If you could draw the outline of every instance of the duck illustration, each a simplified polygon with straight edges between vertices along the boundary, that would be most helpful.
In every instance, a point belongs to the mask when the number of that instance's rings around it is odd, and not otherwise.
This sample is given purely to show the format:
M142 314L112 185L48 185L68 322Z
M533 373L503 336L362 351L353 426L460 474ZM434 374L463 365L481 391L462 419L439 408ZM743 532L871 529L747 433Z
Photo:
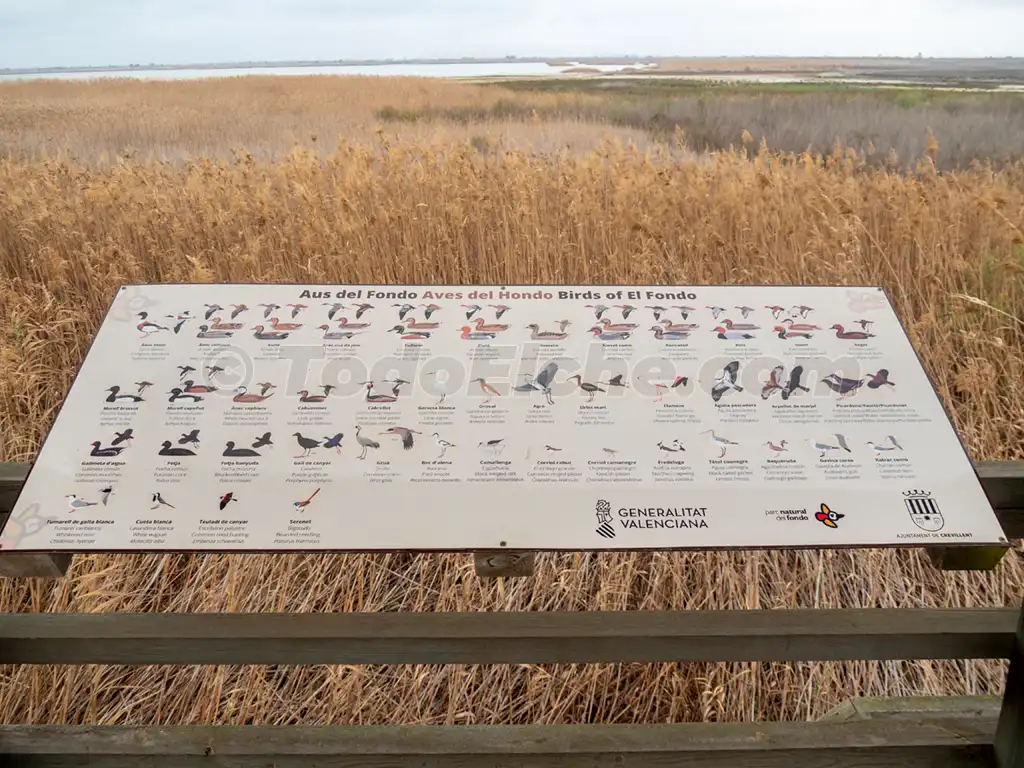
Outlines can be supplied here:
M216 331L231 331L240 330L244 327L242 323L224 323L219 316L214 316L210 322L210 329Z
M561 320L555 321L555 324L559 326L559 332L565 332L566 330L572 323L568 320Z
M490 332L475 331L469 326L462 326L460 330L462 340L491 340L495 338L496 333Z
M431 304L421 305L424 310L425 319L430 320L432 314L442 309L442 307L433 303L429 303ZM496 315L500 318L500 314Z
M307 403L323 403L326 399L326 395L310 395L307 390L300 390L298 393L300 402Z
M223 311L224 308L218 304L214 303L215 304L204 304L206 310L204 315L204 319L208 321L218 312Z
M439 322L417 322L414 317L409 317L405 322L406 328L409 330L432 330L439 327Z
M112 446L105 448L101 447L101 443L99 441L95 441L90 444L91 447L90 456L95 457L109 458L118 456L125 448L127 446Z
M330 326L323 324L316 327L318 328L316 329L324 331L322 338L326 340L340 340L352 338L356 333L349 331L331 331Z
M268 395L269 390L276 388L276 385L270 382L260 382L255 386L259 386L261 391L260 392L261 395Z
M505 305L487 305L495 310L495 318L499 321L505 313L512 308Z
M793 319L789 318L785 318L780 321L780 324L788 331L819 331L823 329L819 326L814 324L804 323L795 323Z
M302 450L301 454L294 458L305 458L309 456L312 450L320 446L321 442L312 438L304 437L301 433L297 432L292 434L296 439L299 446Z
M870 330L870 328L874 323L874 321L864 319L860 319L855 321L858 325L860 325L862 330L866 332Z
M740 363L737 361L732 361L726 365L723 369L714 379L711 392L711 396L714 402L718 402L725 394L731 391L742 392L744 388L738 384Z
M728 340L747 340L755 338L754 335L743 331L731 331L722 326L718 326L713 329L719 339Z
M194 318L192 318L187 311L177 315L168 315L167 318L176 321L172 329L175 335L179 334L185 323Z
M566 382L576 380L578 389L588 395L588 402L593 402L596 393L600 392L604 393L606 390L595 384L583 381L581 376L578 374L569 377Z
M340 311L346 307L341 303L326 303L326 302L321 305L329 308L327 315L327 320L333 320L336 314Z
M184 393L182 389L177 386L168 392L170 395L168 402L173 403L178 400L190 400L195 403L204 400L201 396L196 394Z
M282 332L289 332L298 330L304 326L300 323L295 323L283 322L275 316L268 318L271 326L274 331Z
M599 326L594 326L589 329L589 332L592 333L595 340L606 341L621 341L628 340L632 334L631 332L606 332Z
M272 303L262 303L257 306L264 307L264 319L268 319L272 313L281 308L280 306Z
M178 440L178 445L191 445L197 449L199 446L199 429L194 429L187 433L183 433Z
M797 365L791 370L789 378L781 393L783 400L788 400L791 395L801 391L810 393L810 389L800 383L803 373L803 366Z
M688 319L688 315L696 311L696 308L687 306L673 305L671 308L679 311L683 320Z
M867 382L867 386L871 389L877 389L883 386L895 387L895 383L888 379L889 373L888 369L881 369L875 373L870 375L870 379Z
M164 441L161 448L158 452L158 455L163 456L192 456L196 455L195 452L187 448L179 447L172 447L172 443L169 441Z
M698 324L680 323L676 324L668 319L660 321L665 332L684 332L688 333L699 328Z
M284 332L267 331L263 325L257 325L252 329L254 332L254 337L261 340L283 340L288 338L289 334Z
M780 392L783 386L782 381L785 371L785 367L780 365L774 367L769 374L769 377L762 387L761 394L762 399L766 400L776 392Z
M407 314L415 309L414 305L413 305L407 303L403 304L393 304L392 307L398 307L398 316L399 320L404 320Z
M611 309L607 306L602 304L586 304L585 307L590 308L594 310L595 318L598 322L601 320L604 313Z
M197 338L205 339L218 338L229 338L233 336L233 332L224 330L215 330L210 328L210 326L204 324L199 326L198 334L196 334Z
M338 455L341 455L341 445L344 435L343 433L337 433L332 437L324 437L322 447L328 449L334 449Z
M759 330L761 327L750 323L736 323L730 319L726 318L721 321L721 323L728 331L748 331Z
M225 369L217 364L213 366L205 366L208 378L212 378L225 371Z
M119 386L116 385L104 390L110 394L104 400L109 403L114 403L118 401L137 402L142 402L143 398L139 395L121 392Z
M233 321L235 319L242 313L250 309L244 304L231 304L232 310L230 317Z
M258 457L262 455L259 452L253 449L241 447L236 447L235 441L227 441L225 448L222 454L225 457Z
M130 441L134 439L133 429L130 427L121 432L115 432L115 439L111 441L111 446L117 446L124 443L126 447L130 447Z
M397 325L387 331L399 334L400 338L406 340L411 340L415 341L428 339L432 336L430 332L422 331L408 331L404 325Z
M840 339L851 340L862 340L875 337L871 334L865 331L849 331L845 330L843 325L839 324L834 324L829 330L836 330L836 337Z
M814 308L802 305L792 307L791 313L794 317L798 316L802 318L806 318L810 312L814 311Z
M503 324L487 324L483 318L477 318L474 322L475 330L478 332L494 333L495 334L508 330L509 325Z
M721 315L727 311L726 308L718 306L706 306L705 308L711 311L714 319L717 320Z
M612 305L616 308L620 308L622 315L622 319L624 320L628 319L629 315L634 312L637 311L637 307L627 304L622 305Z
M785 308L777 305L767 305L763 308L770 310L775 320L779 320L781 316L785 313Z
M755 309L751 307L745 306L737 306L734 308L740 311L743 318L746 319L749 315L755 311Z
M148 319L148 312L140 312L135 315L140 321L135 328L146 337L156 332L169 330L167 328L149 320Z
M459 305L466 310L465 316L467 320L472 319L473 315L478 312L482 311L482 307L478 305Z
M235 394L232 398L232 402L243 404L251 404L263 402L274 394L264 394L248 393L246 386L240 386L235 390Z
M651 310L655 321L660 321L661 315L667 312L667 308L659 305L646 305L645 308Z
M673 331L666 331L661 325L654 325L649 330L653 332L655 339L665 341L684 340L688 339L690 335L689 332Z
M822 523L826 526L832 528L838 528L838 521L846 516L830 509L826 504L822 503L819 511L815 513L815 519Z
M286 304L287 307L291 308L291 318L294 319L298 316L299 313L308 308L308 306L304 304Z
M271 437L271 432L266 432L256 438L251 445L253 449L258 449L264 447L273 447L273 443Z
M360 330L368 328L371 324L368 322L351 322L347 317L343 316L338 321L339 328L343 330Z
M183 384L183 392L186 394L207 394L217 391L216 387L195 384L193 380L186 380Z
M182 366L177 366L179 373L179 379L183 381L190 373L194 373L197 369L192 366L188 365Z
M153 383L147 380L142 380L144 381L135 382L137 389L137 394L142 395L147 388L153 386Z
M539 325L534 323L525 327L531 331L531 339L541 341L549 341L564 340L569 335L565 332L545 331L540 331Z
M349 308L357 310L355 316L357 320L361 318L365 313L376 308L374 305L367 303L360 303Z
M381 435L391 435L398 436L401 440L403 450L412 450L414 443L414 436L422 433L408 428L398 426L389 428Z
M789 330L784 326L779 325L773 328L773 332L777 334L779 338L784 340L801 338L804 339L808 339L812 338L812 334L807 331L797 331Z
M830 389L838 394L842 397L848 397L854 395L864 383L864 379L854 379L844 378L840 372L836 372L824 377L821 381Z
M632 323L613 323L609 318L602 318L599 322L604 332L610 332L633 331L638 328L638 324Z
M371 403L391 403L396 402L398 398L393 395L378 393L373 393L373 389L375 385L373 381L362 382L366 387L365 401Z

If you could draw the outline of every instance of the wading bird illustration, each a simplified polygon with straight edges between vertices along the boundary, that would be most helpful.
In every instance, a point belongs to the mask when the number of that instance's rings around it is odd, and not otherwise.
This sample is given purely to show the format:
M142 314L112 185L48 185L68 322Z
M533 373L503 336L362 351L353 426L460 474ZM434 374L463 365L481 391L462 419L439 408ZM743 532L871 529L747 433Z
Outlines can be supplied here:
M231 304L232 310L230 315L230 319L235 320L242 313L249 310L248 306L244 304Z
M284 322L280 321L276 316L272 316L269 321L274 331L295 331L303 327L302 323Z
M133 429L129 427L120 432L115 432L115 439L111 443L112 446L117 446L123 443L128 447L130 447L130 441L134 439Z
M653 314L653 319L658 322L661 318L661 315L667 312L667 308L659 305L646 305L645 308L651 310Z
M153 383L145 380L138 382L134 382L137 387L137 394L142 395L147 388L153 386Z
M272 303L262 303L257 306L264 307L264 319L268 319L272 313L281 308L280 306Z
M589 332L592 333L595 340L606 341L621 341L628 340L632 334L631 332L606 332L599 326L594 326L589 329Z
M420 305L424 310L424 316L426 320L430 320L433 313L440 311L443 307L433 303L424 305Z
M797 365L791 370L788 381L782 390L782 396L783 400L788 400L791 395L801 391L810 393L810 389L800 383L803 373L803 366Z
M271 432L265 432L254 440L252 444L252 449L258 449L264 447L273 447L273 443L271 437Z
M212 316L224 309L221 305L215 303L213 304L203 304L206 309L204 315L204 319L208 321L210 320Z
M444 402L448 394L450 394L450 386L448 378L443 379L437 378L437 371L432 371L430 372L425 372L424 376L435 377L431 379L433 385L433 389L439 396L438 405Z
M556 447L549 445L545 445L545 451L548 453L553 453L560 452L564 449Z
M539 324L531 324L525 327L531 331L531 340L540 341L553 341L564 340L569 335L565 332L545 331L540 331Z
M637 311L637 307L626 304L621 305L612 305L616 308L619 308L621 311L623 321L624 320L628 319L629 315L634 312Z
M474 314L483 310L479 305L459 305L466 310L465 316L467 320L472 319Z
M400 321L404 320L406 316L410 312L414 310L416 306L406 303L402 304L393 304L392 307L398 308L398 317Z
M867 382L867 386L871 389L876 389L885 386L895 387L895 383L888 379L889 371L883 368L879 370L875 373L870 375L870 378Z
M257 325L252 329L254 332L254 337L260 340L274 341L287 339L290 334L283 332L267 331L263 325Z
M236 502L239 500L234 496L233 492L229 492L222 495L219 499L219 509L222 511L227 507L229 503Z
M706 430L701 433L710 435L710 442L719 449L720 452L718 458L724 458L729 447L732 446L738 446L739 443L717 435L714 430Z
M583 381L581 376L578 374L569 377L566 382L576 380L578 389L588 395L588 402L593 402L596 393L600 392L604 393L606 390L593 383Z
M605 453L613 457L614 457L619 453L618 449L604 447L600 450Z
M339 432L331 437L324 437L322 447L328 449L334 449L338 455L341 455L341 445L344 435L345 434Z
M494 396L500 396L500 392L493 386L487 383L483 377L475 378L469 383L478 383L482 392L486 397L483 404L490 403Z
M766 442L765 445L770 452L776 453L786 452L790 449L786 448L787 442L786 440L781 440L778 445L777 445L771 441Z
M291 315L292 319L295 319L299 313L308 308L307 305L301 304L287 304L286 306L291 308Z
M456 447L456 445L440 437L439 433L435 432L431 434L440 450L440 453L437 459L443 459L448 448Z
M319 492L320 488L316 488L310 496L303 500L297 501L292 504L298 510L303 510L310 505L310 504Z
M357 320L361 318L363 314L375 308L373 305L366 303L362 303L357 305L353 305L351 308L356 310L355 316Z
M109 403L113 403L118 401L139 402L143 401L142 397L134 394L121 392L119 386L116 385L104 390L110 394L104 400Z
M266 394L262 394L250 393L245 386L239 386L235 391L232 401L241 404L253 404L262 402L272 396L274 393Z
M430 338L431 334L430 332L422 331L408 331L404 325L397 325L387 331L399 334L400 338L404 340L422 341Z
M194 429L187 433L183 433L178 440L178 445L191 445L196 448L198 448L200 444L199 437L199 429Z
M663 441L659 441L657 444L658 449L665 452L685 452L685 449L678 439L674 439L667 444Z
M75 513L92 506L96 506L97 502L90 502L80 498L73 494L68 494L65 496L68 506L69 513Z
M140 312L135 315L140 321L135 328L146 338L156 332L169 330L167 328L148 320L148 312Z
M469 326L462 326L460 330L462 340L491 340L495 338L496 333L475 331Z
M300 433L296 431L292 436L296 438L298 444L302 451L296 458L304 458L308 457L313 449L320 447L320 441L311 438L305 437Z
M737 361L732 361L725 366L722 371L717 374L713 382L711 393L712 401L717 402L727 393L732 391L739 392L743 392L743 387L738 384L740 363Z
M152 493L150 510L155 510L162 506L165 506L175 510L175 507L164 499L159 491Z
M191 400L194 404L204 400L200 395L184 393L181 388L173 388L167 393L171 395L167 402L173 403L178 400Z
M536 391L544 393L548 405L553 405L553 400L551 390L551 385L558 370L558 364L551 360L535 377L530 377L529 374L522 374L528 380L524 383L515 387L515 391L528 392Z
M372 438L361 435L361 426L357 425L355 428L356 439L361 448L361 454L356 458L365 459L369 449L373 449L376 450L380 448L380 443Z
M745 306L737 306L734 308L740 311L743 319L746 319L755 309L751 307Z
M613 323L609 318L602 318L600 324L604 332L629 331L634 331L638 326L638 324L632 323Z
M829 330L836 330L836 338L847 340L865 340L869 338L873 338L875 334L871 334L865 331L847 331L842 324L834 324Z
M495 319L500 320L503 315L512 308L505 305L487 305L495 310Z
M503 438L493 439L478 443L478 448L491 451L496 456L501 454L505 447Z
M821 382L834 392L843 397L849 397L855 394L864 383L865 379L851 379L843 377L841 373L837 371L824 377Z
M690 379L685 376L677 376L670 381L653 380L646 382L655 389L655 398L654 402L662 402L664 393L667 389L674 389L681 386L686 387Z
M398 436L401 440L403 450L411 450L414 445L414 435L422 434L412 429L398 426L399 427L390 427L381 435L389 435Z
M235 441L226 441L225 449L222 454L224 457L239 458L246 458L259 457L261 454L254 449L242 447L236 447Z
M374 393L373 389L376 384L372 381L360 382L360 385L366 386L366 390L365 401L371 403L392 403L398 400L396 396L379 393Z
M607 312L610 308L608 306L601 304L586 304L585 307L590 308L594 310L595 318L599 322L606 311Z
M705 308L711 311L714 319L718 320L723 313L727 312L726 308L718 306L706 306Z

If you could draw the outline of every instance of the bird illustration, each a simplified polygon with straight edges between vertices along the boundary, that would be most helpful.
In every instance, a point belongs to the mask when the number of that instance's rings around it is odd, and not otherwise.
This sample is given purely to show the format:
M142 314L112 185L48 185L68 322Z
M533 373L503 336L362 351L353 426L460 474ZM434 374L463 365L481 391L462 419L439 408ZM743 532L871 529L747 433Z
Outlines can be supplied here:
M423 305L420 307L424 309L424 316L426 320L430 320L432 314L443 309L440 306L433 303L429 304ZM500 314L498 316L500 319Z
M294 319L298 316L299 313L308 308L307 305L301 304L287 304L286 306L291 308L291 318Z
M264 319L268 319L272 313L281 308L279 307L281 306L271 303L264 304L262 303L257 305L264 308Z
M770 371L768 380L763 384L761 392L761 397L766 400L776 392L781 391L783 387L782 382L785 372L784 366L780 365L775 367Z
M362 330L370 327L371 323L367 322L351 322L347 317L343 316L338 320L339 329L343 331L351 331Z
M337 454L341 455L341 445L344 435L343 433L336 433L333 437L324 437L322 447L335 450Z
M632 323L614 323L608 318L603 318L599 321L603 331L608 332L634 331L638 326L638 324Z
M567 327L572 324L569 320L562 320L554 321L559 327L559 332L565 332Z
M336 314L341 310L346 307L341 303L335 303L322 303L322 306L330 307L329 308L327 315L328 320L333 320Z
M871 334L865 331L849 331L845 330L843 325L839 324L834 324L829 330L836 330L836 337L840 339L849 340L863 340L874 337L874 334Z
M212 378L219 374L224 372L226 370L224 368L217 365L207 366L205 368L208 378Z
M803 373L803 366L797 365L791 370L788 382L783 388L781 393L783 400L788 400L791 395L797 392L803 391L810 394L810 389L800 383Z
M195 452L189 449L180 447L172 447L172 443L169 441L164 441L161 448L158 452L158 455L163 456L192 456L196 455Z
M696 308L685 306L673 305L671 308L679 311L683 320L688 319L689 314L696 311Z
M152 493L151 500L151 505L150 509L153 510L157 509L162 506L165 506L175 510L175 507L164 499L159 491Z
M893 446L901 451L905 450L897 440L895 436L889 435L887 438Z
M807 438L812 448L819 453L819 458L824 458L826 454L832 451L839 451L852 452L852 451L845 436L838 433L834 435L838 444L827 443L811 438Z
M439 322L417 322L414 317L411 316L406 319L405 324L407 330L419 331L426 330L433 330L439 327ZM477 322L484 322L479 317Z
M777 305L766 305L765 308L770 310L772 314L774 319L778 321L782 315L785 311L785 308Z
M718 306L706 306L706 309L709 309L712 313L714 319L717 320L721 315L727 311L726 308Z
M320 441L305 437L298 432L292 434L296 438L300 448L302 449L302 453L294 458L305 458L309 456L312 450L320 446Z
M666 444L661 440L657 444L658 449L665 452L685 452L685 449L678 439L673 439L670 443Z
M748 331L759 330L761 327L750 323L736 323L730 319L726 318L722 320L722 325L729 331Z
M141 396L147 388L153 386L153 383L145 380L138 382L134 382L137 387L137 394Z
M549 453L555 453L560 452L563 450L562 448L549 445L545 445L545 451Z
M319 492L320 488L316 488L310 496L303 500L294 502L293 504L296 510L302 510L309 506L312 501Z
M267 395L270 389L275 389L276 385L270 382L261 382L256 384L261 388L260 395Z
M167 402L173 403L178 400L191 400L194 404L203 400L203 399L200 395L184 393L181 388L175 387L167 393L171 395Z
M205 339L220 338L229 338L233 336L233 331L212 329L210 326L204 324L199 326L198 332L196 335L197 338Z
M689 332L676 331L666 331L661 325L654 325L649 330L653 332L655 339L661 341L674 341L685 340L689 338L690 334Z
M599 326L594 326L589 329L589 332L592 333L595 340L606 341L621 341L628 340L632 334L631 332L606 332Z
M133 429L129 427L122 432L115 432L115 439L111 443L112 446L117 446L122 443L126 443L126 447L130 447L130 441L134 438Z
M821 382L834 392L838 394L842 397L849 397L855 394L864 383L864 379L852 379L844 378L840 372L835 372L822 378Z
M482 311L482 307L478 305L459 305L466 310L465 316L467 320L472 319L473 315L478 312Z
M603 314L611 308L602 304L588 304L583 306L590 308L594 310L595 318L599 322L602 318Z
M680 323L677 324L668 319L665 319L660 322L665 332L682 332L689 333L698 328L698 324Z
M500 320L505 313L511 309L511 308L505 305L487 305L495 310L495 316L496 320Z
M438 378L432 378L433 385L432 388L439 396L438 405L444 402L449 392L450 386L448 377L444 379ZM424 376L437 377L438 371L424 372Z
M478 383L482 392L486 397L484 404L490 403L494 396L500 396L500 392L493 386L487 383L483 377L475 378L469 383Z
M806 318L810 312L814 311L813 308L803 305L795 306L792 308L791 313L794 317L798 316L802 318Z
M242 447L236 447L236 443L233 441L226 441L225 449L222 454L225 457L258 457L262 455L254 449Z
M414 305L406 303L404 304L393 304L392 307L398 307L398 317L400 321L405 319L406 315L410 312L415 309Z
M889 371L883 368L872 374L867 382L867 386L871 389L877 389L883 386L895 387L895 383L888 379Z
M175 323L173 327L173 333L177 335L187 321L193 319L187 312L177 315L171 315L165 316L169 319L175 320Z
M860 325L862 330L866 332L870 330L870 326L874 324L874 321L864 319L860 319L855 321L856 323Z
M475 331L480 332L496 334L508 330L509 325L505 324L496 324L498 323L489 324L481 317L475 319L474 321Z
M190 379L183 382L183 392L187 394L208 394L217 391L216 387L205 385L197 384L192 380Z
M713 329L719 339L728 340L747 340L755 338L754 335L743 331L731 331L723 326L718 326Z
M256 438L251 445L253 449L258 449L264 447L273 447L271 436L271 432L266 432Z
M866 444L871 447L876 454L880 454L889 452L893 452L898 450L895 446L878 444L872 441L867 441Z
M674 389L681 386L686 387L690 379L685 376L677 376L670 381L658 381L652 380L647 383L655 388L655 402L662 402L664 393L668 389Z
M129 393L124 393L120 391L120 387L116 385L104 390L110 394L104 400L109 403L113 403L122 400L130 402L141 402L144 400L141 396Z
M323 324L316 327L318 328L316 329L324 331L322 338L325 340L342 340L352 338L356 333L349 331L331 331L329 326L327 324Z
M505 448L504 439L502 438L498 438L485 441L478 443L478 448L491 451L496 456L501 454Z
M115 492L112 486L106 486L100 490L100 499L102 504L106 506L108 502L111 495Z
M403 450L412 450L414 443L414 435L422 434L412 429L398 426L400 427L390 427L381 435L392 435L400 437Z
M380 448L380 443L372 438L361 435L361 428L358 424L355 428L356 439L361 448L361 454L357 457L360 459L365 459L369 449L373 449L375 450Z
M785 326L780 325L773 328L773 332L777 334L779 338L785 340L798 338L807 339L812 338L812 332L804 331L787 330Z
M183 380L190 374L196 371L197 369L189 365L183 366L177 366L180 373L179 376L179 380Z
M464 340L491 340L495 338L496 333L492 332L487 332L475 331L469 326L462 326L460 330L461 332L461 338Z
M846 516L830 509L826 504L822 503L819 511L815 513L815 519L822 523L826 526L832 528L838 528L838 521Z
M227 507L229 503L238 501L237 497L234 496L233 492L228 492L220 497L219 502L219 509L222 511Z
M814 324L804 323L795 323L793 319L789 318L785 318L780 321L780 325L784 327L788 331L818 331L823 329L819 326Z
M330 384L322 384L321 388L325 397L329 397L331 392L338 388L334 385Z
M326 395L312 395L306 390L301 390L296 394L298 394L300 402L307 403L320 403L326 400Z
M786 440L781 440L779 444L777 445L771 441L766 442L765 445L770 452L777 453L786 452L790 449L786 448L787 442Z
M620 308L622 315L622 319L627 320L630 314L637 310L637 307L627 304L622 305L612 305L616 308Z
M743 387L738 384L740 363L737 361L732 361L726 365L720 373L714 379L711 392L711 396L714 402L718 402L725 394L732 391L743 392Z
M724 437L718 436L714 430L705 430L700 434L709 434L711 443L720 449L719 458L723 458L726 454L727 450L730 446L737 446L740 444Z
M565 332L545 331L540 331L540 326L537 324L531 324L525 327L531 331L531 340L540 341L553 341L564 340L569 335Z
M607 382L598 382L606 386L615 387L622 387L624 388L628 386L628 382L624 381L624 374L617 374L609 379Z
M440 453L437 459L443 459L448 448L456 447L456 445L440 437L439 433L435 432L431 434L440 450Z
M661 318L661 315L667 312L669 310L663 306L657 305L652 306L648 305L644 308L651 310L653 314L653 319L658 322Z
M578 374L569 377L566 382L576 380L578 389L588 395L588 402L592 402L597 392L602 392L603 393L607 391L596 384L583 381L581 376Z
M187 433L183 433L178 441L178 445L191 445L196 448L198 448L200 443L199 438L199 429L194 429Z
M743 318L746 319L755 309L751 307L745 306L736 306L735 309L739 310Z
M75 513L92 506L96 506L97 502L90 502L80 498L73 494L67 494L65 497L67 501L69 513Z
M269 322L272 328L275 332L289 332L298 330L302 328L304 324L298 323L282 322L279 318L273 316L269 318Z
M233 321L235 319L242 313L250 309L244 304L231 304L232 310L230 317Z
M209 329L215 332L218 331L233 331L240 330L244 327L242 323L224 323L219 316L215 316L210 321Z
M263 325L257 325L252 329L254 332L254 337L261 340L283 340L288 338L289 334L284 332L267 331Z
M274 393L264 394L249 393L245 386L239 386L235 391L232 401L241 404L253 404L262 402L272 396Z
M550 406L554 404L551 390L551 385L558 370L557 362L551 361L534 377L530 377L529 374L522 374L528 380L524 383L515 387L515 391L527 392L538 391L544 394L547 402Z
M399 334L401 339L408 340L422 340L429 339L431 335L431 332L421 331L407 331L406 327L402 325L396 325L388 331Z
M372 391L375 385L373 381L361 382L361 384L366 386L366 390L365 401L371 403L391 403L396 402L397 398L396 396L379 393L373 393Z
M383 380L384 383L389 383L393 385L392 390L393 396L397 398L400 396L400 390L402 386L412 383L399 377L394 380Z
M156 332L169 330L165 327L148 320L148 312L140 312L135 315L140 321L135 328L146 338Z
M218 304L204 304L206 310L204 315L204 319L208 321L214 315L218 312L223 311L223 307Z
M95 441L90 444L91 446L90 456L100 458L112 458L117 456L124 450L126 446L114 446L103 448L101 443L99 441Z

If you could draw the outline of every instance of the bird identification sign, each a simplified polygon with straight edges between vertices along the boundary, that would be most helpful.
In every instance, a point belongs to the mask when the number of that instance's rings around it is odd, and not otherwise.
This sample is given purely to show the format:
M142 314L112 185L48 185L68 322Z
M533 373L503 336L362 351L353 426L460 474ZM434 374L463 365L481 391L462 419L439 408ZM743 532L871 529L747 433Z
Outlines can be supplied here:
M968 459L886 295L878 288L756 286L336 286L204 284L124 286L112 303L0 537L0 548L27 551L150 551L609 550L950 545L995 545L1006 541Z

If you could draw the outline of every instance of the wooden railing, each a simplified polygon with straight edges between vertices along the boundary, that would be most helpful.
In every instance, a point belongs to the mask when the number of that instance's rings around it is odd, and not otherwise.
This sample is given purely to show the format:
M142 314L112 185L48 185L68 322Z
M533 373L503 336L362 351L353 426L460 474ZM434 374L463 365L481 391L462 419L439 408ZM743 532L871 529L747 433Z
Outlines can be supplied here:
M1003 701L962 697L853 700L817 722L654 725L496 726L199 726L149 727L0 725L0 765L14 768L246 766L305 767L420 765L425 766L668 766L991 766L1024 768L1024 623L1017 608L672 612L266 614L0 614L0 664L474 664L951 659L1011 659ZM985 488L1010 538L1024 535L1024 467L1019 463L985 462L977 466ZM18 473L0 474L0 509L9 504Z

